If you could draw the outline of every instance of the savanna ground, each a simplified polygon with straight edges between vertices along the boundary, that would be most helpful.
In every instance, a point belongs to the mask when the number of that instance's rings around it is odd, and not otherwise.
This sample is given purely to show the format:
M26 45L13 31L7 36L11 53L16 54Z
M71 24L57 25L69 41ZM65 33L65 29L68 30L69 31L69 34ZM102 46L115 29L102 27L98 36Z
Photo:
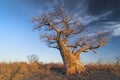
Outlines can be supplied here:
M108 64L96 63L98 64L88 64L84 66L87 68L88 72L86 73L80 74L66 75L64 72L63 68L63 64L59 63L54 63L44 64L40 62L33 62L29 63L23 62L17 62L7 63L1 62L0 65L0 80L120 80L120 61L118 60L117 59L116 63Z

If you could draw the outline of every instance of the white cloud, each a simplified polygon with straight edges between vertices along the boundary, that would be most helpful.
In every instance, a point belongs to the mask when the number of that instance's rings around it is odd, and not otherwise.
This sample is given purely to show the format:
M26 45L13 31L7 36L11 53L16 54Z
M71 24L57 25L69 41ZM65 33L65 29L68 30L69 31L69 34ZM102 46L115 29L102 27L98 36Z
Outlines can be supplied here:
M118 22L108 22L107 24L109 25L104 27L108 30L111 30L112 32L112 36L120 36L120 23Z
M117 24L111 27L115 28L114 29L112 35L115 36L120 36L120 24Z

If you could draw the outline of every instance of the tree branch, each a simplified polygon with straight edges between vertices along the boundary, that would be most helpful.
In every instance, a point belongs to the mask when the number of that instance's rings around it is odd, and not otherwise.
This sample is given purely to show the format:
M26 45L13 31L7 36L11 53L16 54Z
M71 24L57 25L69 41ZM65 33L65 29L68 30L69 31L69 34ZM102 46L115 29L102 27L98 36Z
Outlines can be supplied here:
M105 45L107 41L107 36L104 35L107 33L103 32L105 33L96 33L98 34L93 33L89 35L89 33L86 37L85 33L87 29L88 25L86 27L85 25L83 26L80 20L74 16L75 15L70 14L62 9L58 7L56 7L53 12L47 13L49 14L44 14L40 17L34 18L35 24L37 24L35 28L33 29L42 29L40 28L44 27L46 28L42 28L46 31L48 31L52 33L52 31L55 31L54 35L49 35L49 33L47 33L47 34L43 36L43 38L47 38L48 41L50 41L48 46L53 48L57 48L60 47L63 51L65 47L67 51L68 50L72 53L79 56L81 52L88 52L86 51L91 50L95 53L97 52L94 50L100 47ZM57 46L53 43L57 43L58 44ZM85 35L83 36L80 35ZM94 36L91 36L92 35Z

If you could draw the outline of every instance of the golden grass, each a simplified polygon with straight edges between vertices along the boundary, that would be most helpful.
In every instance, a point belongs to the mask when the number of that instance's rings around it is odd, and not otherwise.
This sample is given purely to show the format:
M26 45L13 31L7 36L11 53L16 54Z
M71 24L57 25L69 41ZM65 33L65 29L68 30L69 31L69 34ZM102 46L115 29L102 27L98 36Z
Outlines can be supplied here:
M65 75L64 72L63 68L63 64L59 63L53 63L45 64L37 62L28 63L24 62L13 62L11 63L0 63L0 80L120 80L120 65L117 61L117 63L109 64L89 64L85 65L85 66L89 72L89 74L83 74L69 75Z

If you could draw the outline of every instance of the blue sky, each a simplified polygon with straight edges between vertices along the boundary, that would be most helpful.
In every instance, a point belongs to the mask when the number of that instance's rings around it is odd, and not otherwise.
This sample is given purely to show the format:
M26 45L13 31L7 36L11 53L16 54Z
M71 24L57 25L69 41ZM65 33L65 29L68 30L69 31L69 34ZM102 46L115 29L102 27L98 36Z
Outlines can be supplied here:
M39 32L35 31L33 33L32 27L33 29L33 25L31 22L31 18L37 14L43 11L47 11L49 6L47 4L50 2L47 0L48 2L48 3L43 0L0 0L0 62L5 61L5 62L16 61L27 61L27 56L34 54L38 56L40 61L45 62L62 62L61 57L59 53L60 52L56 50L48 47L47 46L43 41L39 39ZM81 56L82 61L86 63L91 62L96 62L100 59L102 58L104 60L109 61L113 61L115 55L116 56L120 56L120 29L119 24L115 23L117 24L113 27L117 26L117 29L114 30L112 34L112 37L108 44L104 47L101 48L97 50L97 54L95 54L91 52L87 53L83 53ZM55 2L55 0L50 0L53 1ZM108 28L112 28L112 25L111 27Z

